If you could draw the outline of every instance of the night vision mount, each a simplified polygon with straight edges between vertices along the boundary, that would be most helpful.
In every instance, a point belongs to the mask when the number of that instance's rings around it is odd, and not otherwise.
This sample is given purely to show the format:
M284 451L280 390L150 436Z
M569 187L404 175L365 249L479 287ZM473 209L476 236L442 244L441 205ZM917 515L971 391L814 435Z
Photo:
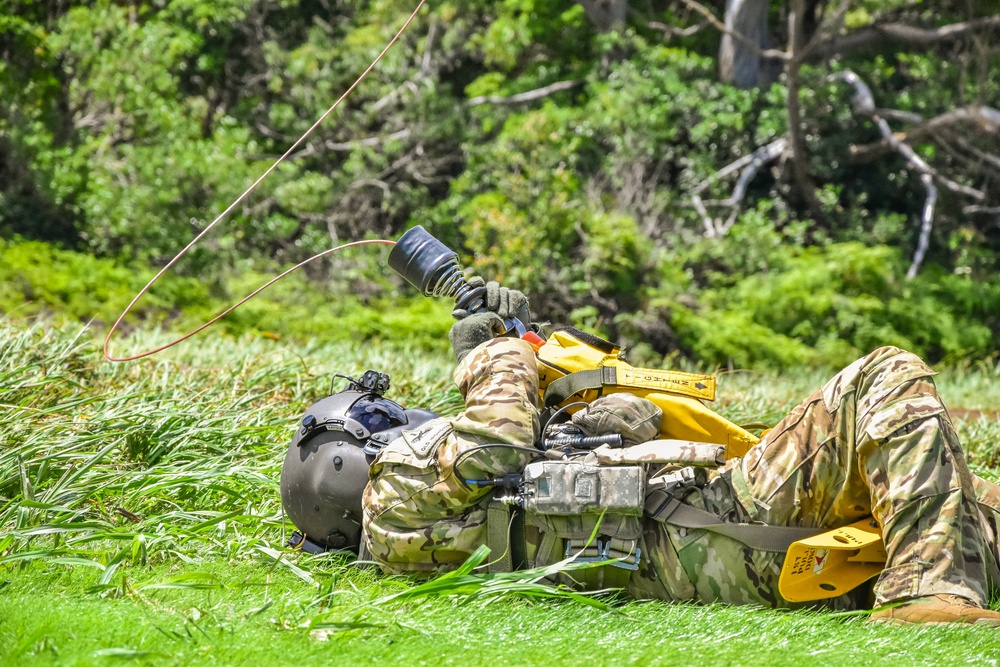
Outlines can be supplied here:
M379 372L374 370L367 370L359 380L350 376L339 374L334 374L333 379L339 378L348 380L350 385L343 391L354 391L373 394L379 397L383 397L390 388L390 377L388 374ZM331 386L331 395L334 393Z

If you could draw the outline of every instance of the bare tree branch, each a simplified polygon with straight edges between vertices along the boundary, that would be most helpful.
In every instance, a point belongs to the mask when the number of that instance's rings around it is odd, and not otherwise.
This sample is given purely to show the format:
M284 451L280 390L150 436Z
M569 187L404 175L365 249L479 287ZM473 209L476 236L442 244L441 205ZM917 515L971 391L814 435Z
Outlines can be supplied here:
M378 100L372 105L371 112L376 115L396 99L404 88L411 91L415 95L419 95L419 87L415 84L424 80L430 76L431 54L438 25L437 16L432 18L426 39L425 48L420 68L413 77Z
M354 190L365 187L375 187L379 189L383 192L385 198L389 198L391 195L391 190L389 185L384 181L377 179L361 179L350 184L349 189Z
M680 28L657 22L648 22L647 25L650 29L657 30L663 33L665 37L688 37L699 32L711 23L707 19L701 22L685 28Z
M945 129L935 135L935 145L939 147L971 175L975 173L984 178L994 181L1000 167L1000 155L985 152L974 146L964 139L960 133L954 129ZM980 136L974 133L975 138Z
M708 212L702 200L698 194L692 195L692 204L702 219L703 224L705 228L705 236L708 238L717 238L716 224L714 220Z
M992 206L992 207L977 205L968 205L963 208L963 212L969 214L1000 214L1000 206Z
M927 174L936 179L952 191L980 200L985 199L985 193L979 190L962 185L938 173L925 161L916 154L911 147L901 141L891 130L887 122L875 112L874 105L870 103L872 96L870 88L852 70L846 70L833 76L843 80L856 90L855 105L858 110L870 116L876 123L885 140L906 159L910 166L923 174Z
M763 149L759 149L753 153L742 157L728 165L703 181L693 190L693 194L699 194L707 188L711 184L724 177L741 169L752 162L756 153ZM785 141L783 138L778 141Z
M297 159L319 155L328 152L348 152L360 147L373 147L382 145L388 141L408 138L412 131L408 128L385 136L374 136L347 142L324 141L319 144L308 142L305 148L290 155L288 159Z
M476 106L484 104L491 104L514 105L536 100L558 92L578 87L585 83L580 80L569 80L557 82L537 89L520 93L507 97L493 95L489 96L479 96L472 98L467 101L467 106Z
M965 138L957 136L953 136L952 140L971 155L978 161L986 164L990 169L1000 171L1000 156L992 153L987 153L969 143Z
M929 246L929 242L933 221L933 214L937 196L937 189L930 174L925 173L921 175L921 180L927 192L921 220L921 229L916 250L912 261L906 275L907 280L914 280L922 264Z
M778 158L787 149L788 141L786 137L782 137L756 150L750 157L752 158L747 168L743 170L729 199L730 203L735 206L742 202L746 194L749 184L763 166Z
M918 142L928 136L958 123L972 123L986 133L1000 133L1000 110L985 106L969 106L952 110L920 124L906 132L898 132L893 135L896 141ZM853 161L861 163L873 161L895 150L895 146L884 137L881 141L860 146L852 145L849 150Z
M425 76L430 72L432 48L438 26L438 20L436 14L432 18L428 32L425 48L420 69L420 74Z
M974 33L995 30L1000 30L1000 15L993 15L964 22L947 25L931 29L925 29L902 23L888 23L871 25L842 35L828 38L813 54L819 58L826 58L892 42L899 42L910 45L927 46L957 40Z
M955 144L956 148L951 149L957 152L960 149L968 154L961 154L963 159L971 168L976 169L990 176L995 176L1000 170L1000 156L993 153L988 153L974 146L970 143L962 136L955 132L945 132L943 133L948 139L948 143Z
M718 171L700 183L693 191L696 195L700 193L713 183L749 165L752 167L741 174L739 181L748 183L762 166L780 156L787 146L788 141L786 137L781 137L768 144L757 149L752 153L742 157ZM738 199L734 195L723 202L735 203Z
M921 173L921 180L927 193L922 213L920 234L917 248L907 274L907 279L912 280L917 274L926 254L933 222L933 214L938 192L934 182L935 178L952 190L980 200L985 199L985 193L954 182L938 173L909 147L893 134L887 122L879 116L875 109L871 90L853 71L847 70L834 76L843 80L855 89L854 105L856 110L870 116L876 123L885 140L906 159L910 167Z
M873 108L869 114L876 123L885 140L898 152L905 157L910 165L921 173L927 174L938 180L950 190L981 200L985 198L985 194L978 190L960 184L938 173L925 161L916 154L911 147L901 141L892 132L887 122L876 114ZM863 112L868 112L864 100L872 98L870 88L852 71L846 70L836 76L854 87L858 94L857 99L862 99L862 104L857 107Z
M914 124L923 122L923 117L918 114L908 111L893 109L886 109L880 108L876 110L879 115L888 120L894 120Z
M789 28L788 52L793 56L786 66L787 104L789 139L788 149L793 179L813 218L818 222L825 222L826 214L815 192L816 188L809 175L806 154L806 146L802 123L799 94L800 86L800 68L803 62L798 55L803 49L805 0L792 0L788 18Z
M831 15L824 18L808 42L795 56L801 62L806 62L824 41L834 38L843 28L845 18L853 0L841 0L837 8Z
M728 165L700 183L694 190L691 198L692 204L701 217L709 238L722 238L735 223L750 183L764 165L776 159L785 151L788 141L786 137L781 137ZM739 169L743 169L730 197L724 200L704 202L699 195L711 184ZM707 211L706 203L732 208L726 221L715 220Z

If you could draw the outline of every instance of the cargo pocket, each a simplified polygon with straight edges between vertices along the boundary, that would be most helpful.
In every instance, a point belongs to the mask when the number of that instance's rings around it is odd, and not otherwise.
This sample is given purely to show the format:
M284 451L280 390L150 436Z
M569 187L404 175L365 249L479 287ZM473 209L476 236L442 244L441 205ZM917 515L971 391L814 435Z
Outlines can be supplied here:
M487 511L471 504L467 494L443 481L438 457L442 447L454 433L450 422L434 420L413 431L407 431L383 448L373 465L365 502L365 528L369 547L374 559L385 571L394 572L428 573L452 569L466 560L486 539Z
M442 503L434 489L440 477L437 455L441 446L454 431L450 422L434 420L425 424L420 428L412 431L404 431L402 435L384 447L371 467L368 502L371 519L377 521L386 513L391 513L393 523L400 525L425 525L428 520L439 520L455 514L448 503Z
M865 429L866 434L875 441L883 441L895 436L911 432L925 419L937 416L945 412L944 406L938 395L926 394L914 396L904 396L881 406L869 419Z

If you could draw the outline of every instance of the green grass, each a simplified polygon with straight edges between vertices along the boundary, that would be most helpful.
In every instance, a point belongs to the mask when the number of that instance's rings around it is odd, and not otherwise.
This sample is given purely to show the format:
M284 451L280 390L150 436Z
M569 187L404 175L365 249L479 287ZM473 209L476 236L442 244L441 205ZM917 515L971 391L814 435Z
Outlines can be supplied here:
M361 665L383 660L407 665L526 664L855 664L865 660L892 660L902 664L984 664L1000 655L1000 633L976 628L888 628L865 625L863 617L741 608L616 602L596 606L564 595L549 601L527 583L489 589L464 579L464 595L429 595L408 580L378 576L335 557L314 557L287 551L277 485L281 461L295 422L307 405L328 391L330 375L378 368L393 375L391 398L453 414L462 404L450 381L450 357L393 345L296 344L259 338L232 339L211 333L152 359L117 366L103 361L88 331L22 326L0 319L0 664L310 664ZM995 368L983 366L945 371L939 379L977 472L996 479L1000 382ZM774 421L825 378L822 372L782 377L740 372L721 375L718 409L735 421ZM165 336L140 330L117 346L120 352L148 349Z
M376 595L403 588L403 584L330 562L314 566L331 574L320 575L325 589L337 574L332 606L321 610L316 589L264 564L218 562L198 568L145 567L129 575L132 589L126 597L100 597L87 592L89 575L56 567L30 568L8 586L0 600L0 636L8 664L109 664L129 657L139 664L304 664L367 665L377 661L406 665L533 664L657 665L664 664L856 664L862 661L889 660L905 665L984 664L1000 650L1000 632L973 628L889 628L866 625L861 618L731 607L631 603L611 614L580 605L507 600L491 604L432 599L403 604L371 604ZM179 571L203 575L204 588L153 589L141 582L169 582Z
M567 665L584 663L597 665L856 664L866 661L889 661L904 665L985 664L1000 651L1000 633L986 628L891 628L866 625L861 618L802 612L778 612L751 608L631 603L611 614L580 605L508 600L492 603L429 599L402 604L371 604L377 595L403 588L403 584L330 562L313 566L330 573L319 576L325 589L336 574L334 606L321 609L317 589L265 564L218 562L196 568L163 566L130 572L130 593L124 597L100 597L86 591L95 576L62 567L31 568L15 578L0 597L0 635L7 664L113 664L130 657L136 664L299 665L303 664L368 665L375 663L409 665ZM150 589L141 583L169 581L181 572L202 574L205 588Z
M402 340L426 350L446 351L451 308L444 300L424 298L411 288L400 289L401 280L383 265L386 251L369 248L348 249L327 261L332 278L324 281L309 280L303 270L288 276L221 320L214 330L235 336L263 334L271 338L345 343ZM145 265L128 265L36 241L0 240L0 313L27 323L41 315L62 323L94 322L103 327L111 325L156 271ZM174 331L191 331L268 281L276 268L263 263L254 267L249 261L237 270L217 273L207 282L168 271L136 305L123 325L123 330L168 325ZM382 267L368 276L361 268L371 266Z

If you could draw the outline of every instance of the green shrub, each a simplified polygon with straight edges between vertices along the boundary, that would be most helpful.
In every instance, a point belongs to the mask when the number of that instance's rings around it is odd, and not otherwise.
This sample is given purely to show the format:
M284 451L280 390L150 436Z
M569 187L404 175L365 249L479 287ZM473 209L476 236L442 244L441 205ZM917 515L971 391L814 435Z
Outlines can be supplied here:
M94 319L113 322L153 274L147 267L138 270L85 254L69 251L41 242L4 241L0 239L0 311L22 316L51 313L66 318L83 321ZM165 275L152 289L147 297L137 305L134 314L136 318L161 322L174 315L176 310L195 307L208 299L207 287L197 279Z
M910 283L905 278L906 265L898 250L884 246L867 247L857 243L838 243L820 247L782 249L785 259L773 270L762 271L735 281L709 280L716 285L698 294L698 308L676 307L671 321L686 349L696 358L718 364L757 365L776 367L805 364L843 365L876 347L893 344L935 361L954 362L967 357L980 358L991 353L995 345L994 334L986 322L986 314L1000 299L1000 290L931 268Z

